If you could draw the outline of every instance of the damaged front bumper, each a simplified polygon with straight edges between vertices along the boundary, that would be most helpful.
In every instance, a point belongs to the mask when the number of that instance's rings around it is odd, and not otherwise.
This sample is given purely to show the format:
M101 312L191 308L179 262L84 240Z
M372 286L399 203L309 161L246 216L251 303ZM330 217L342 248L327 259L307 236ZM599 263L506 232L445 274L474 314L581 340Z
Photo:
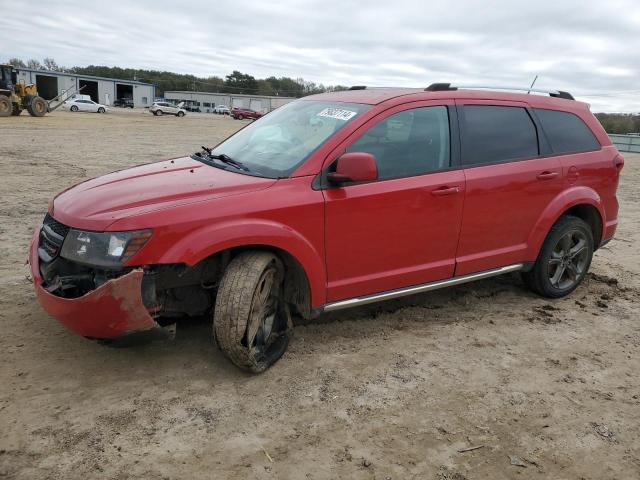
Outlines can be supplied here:
M45 289L39 266L38 246L40 227L33 236L30 248L29 261L31 274L38 299L44 310L71 331L88 338L110 340L140 334L153 337L169 335L168 331L162 328L151 315L143 303L142 294L142 280L145 273L140 269L135 269L121 276L107 281L93 290L77 298L66 298L55 295Z

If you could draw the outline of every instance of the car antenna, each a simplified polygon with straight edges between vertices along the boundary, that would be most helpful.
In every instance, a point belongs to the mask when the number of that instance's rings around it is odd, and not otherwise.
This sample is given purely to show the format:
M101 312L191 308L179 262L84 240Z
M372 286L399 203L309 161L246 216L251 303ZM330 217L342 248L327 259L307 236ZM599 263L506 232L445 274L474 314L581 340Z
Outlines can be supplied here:
M528 91L527 90L527 94L530 94L531 89L533 89L533 87L536 81L537 81L538 75L536 75L531 84Z

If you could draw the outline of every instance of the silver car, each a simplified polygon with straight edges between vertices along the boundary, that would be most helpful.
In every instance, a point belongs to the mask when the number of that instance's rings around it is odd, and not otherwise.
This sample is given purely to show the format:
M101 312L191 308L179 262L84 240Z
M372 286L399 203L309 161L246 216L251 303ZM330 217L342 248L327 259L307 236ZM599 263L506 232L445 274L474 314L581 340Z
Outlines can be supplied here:
M179 117L183 117L186 113L186 110L182 108L184 102L179 103L176 107L167 102L155 102L150 108L150 112L157 116L160 116L166 114L174 115Z

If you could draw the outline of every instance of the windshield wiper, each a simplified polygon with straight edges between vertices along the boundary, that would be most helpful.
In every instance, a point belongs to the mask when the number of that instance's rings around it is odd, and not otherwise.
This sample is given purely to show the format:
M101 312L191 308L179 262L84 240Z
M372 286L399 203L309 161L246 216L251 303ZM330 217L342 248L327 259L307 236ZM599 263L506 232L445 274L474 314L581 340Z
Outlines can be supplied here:
M225 154L213 154L212 149L204 146L202 148L209 158L215 159L239 169L249 172L251 170L241 162L236 160Z

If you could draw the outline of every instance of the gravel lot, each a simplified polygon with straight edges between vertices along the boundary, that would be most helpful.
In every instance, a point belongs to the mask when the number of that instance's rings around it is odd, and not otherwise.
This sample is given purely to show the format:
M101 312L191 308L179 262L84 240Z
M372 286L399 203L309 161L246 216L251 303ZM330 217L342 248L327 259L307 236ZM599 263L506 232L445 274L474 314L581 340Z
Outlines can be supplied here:
M128 166L183 155L218 141L245 123L214 115L190 114L184 118L156 117L141 111L117 111L108 115L56 112L43 118L0 118L0 326L0 478L39 479L141 478L150 479L275 478L424 479L640 479L640 325L637 318L640 305L640 157L628 154L620 191L621 223L616 239L596 253L588 280L570 297L550 303L526 291L516 274L324 317L298 327L290 348L281 361L263 375L250 377L234 368L210 342L210 320L204 319L178 327L176 339L127 349L109 349L69 333L39 308L24 266L29 239L55 193L82 180Z

